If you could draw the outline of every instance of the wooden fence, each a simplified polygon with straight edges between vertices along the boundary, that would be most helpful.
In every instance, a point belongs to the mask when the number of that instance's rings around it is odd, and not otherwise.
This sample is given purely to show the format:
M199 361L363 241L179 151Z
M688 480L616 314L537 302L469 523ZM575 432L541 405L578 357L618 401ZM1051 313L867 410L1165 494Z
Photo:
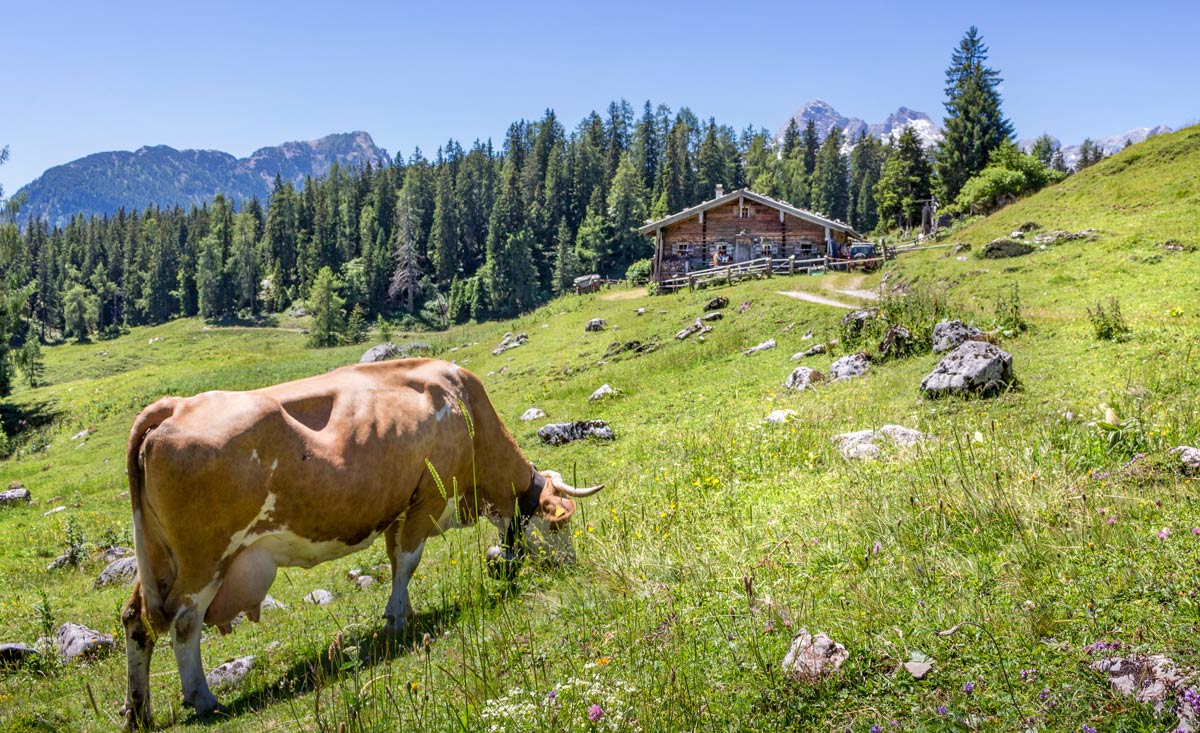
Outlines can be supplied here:
M673 292L684 288L697 289L719 284L730 285L744 279L808 273L817 274L832 269L857 269L887 261L893 254L878 257L852 260L833 259L825 257L798 260L794 257L784 258L773 258L767 257L680 274L661 280L658 285L659 292Z

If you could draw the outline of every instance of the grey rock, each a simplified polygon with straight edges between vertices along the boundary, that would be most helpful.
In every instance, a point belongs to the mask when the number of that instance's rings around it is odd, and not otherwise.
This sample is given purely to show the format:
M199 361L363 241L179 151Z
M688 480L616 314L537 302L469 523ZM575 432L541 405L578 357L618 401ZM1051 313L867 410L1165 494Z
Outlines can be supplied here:
M31 495L30 491L20 484L10 485L10 488L0 493L0 506L12 505L31 502Z
M896 358L906 355L912 351L914 346L911 332L904 326L897 324L892 324L886 330L879 348L880 355L885 358Z
M700 322L709 322L722 319L724 314L719 311L712 311L704 314L697 319Z
M1011 355L991 344L979 341L966 341L944 357L934 370L922 380L920 389L931 396L950 394L976 393L984 395L996 394L1015 382Z
M693 324L678 332L675 337L678 340L684 340L695 334L699 334L702 341L703 335L714 329L706 324L705 322L698 318Z
M609 398L614 397L619 393L608 384L604 384L589 396L589 401L597 401Z
M316 589L304 597L304 602L319 606L325 606L331 604L334 599L333 594L326 590L322 589Z
M743 351L743 355L749 356L764 351L776 348L776 342L774 339L770 339Z
M47 570L55 570L72 564L72 559L70 555L64 554L55 558L51 563L47 565Z
M1183 472L1189 474L1200 474L1200 449L1188 446L1179 446L1170 451L1177 455L1180 462L1180 466Z
M271 595L266 595L260 603L260 610L271 610L273 609L286 610L287 606L273 598Z
M122 558L132 557L135 551L131 548L120 546L111 546L103 549L97 558L108 564L112 563Z
M962 254L962 253L971 251L972 247L971 243L961 242L955 244L952 250L951 255L956 256Z
M990 259L994 259L1016 257L1026 255L1035 250L1035 247L1024 242L1005 238L998 238L985 245L982 250L982 257Z
M640 307L635 310L635 315L640 316L645 314L646 313L646 309L644 307Z
M868 308L853 310L845 315L842 320L842 325L848 337L852 339L860 334L867 321L874 319L878 316L878 309L874 308Z
M1009 236L1010 239L1019 240L1024 239L1025 233L1019 230L1014 230L1016 231L1011 232Z
M845 458L853 460L873 460L880 457L882 451L880 443L885 438L900 447L907 448L927 440L932 440L932 436L927 435L916 430L898 425L889 424L876 429L868 429L835 435L831 439Z
M911 447L922 441L933 440L932 436L923 433L917 430L893 424L890 424L882 426L876 430L876 440L881 436L889 439L900 447Z
M811 356L818 355L824 353L830 348L838 343L836 339L829 342L816 344L805 351L792 355L791 360L796 361Z
M5 643L0 645L0 667L9 666L18 666L35 659L41 655L35 650L22 643Z
M494 355L499 355L508 350L519 347L528 341L528 335L523 332L515 335L511 333L506 333L499 345L490 352Z
M1066 242L1090 238L1095 234L1096 229L1087 229L1075 232L1069 232L1061 230L1050 230L1039 234L1033 237L1033 242L1038 245L1054 245L1062 242Z
M81 661L88 659L100 657L114 648L113 636L104 634L84 626L72 623L64 623L57 631L55 641L58 653L65 661Z
M107 585L119 583L126 584L132 583L137 574L137 562L135 557L124 557L111 562L94 582L94 588L99 588Z
M815 389L815 383L822 381L825 377L821 372L806 366L800 366L795 368L789 376L784 385L786 389L794 390Z
M781 409L773 411L765 418L765 422L771 424L777 424L777 425L786 423L789 418L797 414L796 410L790 409Z
M869 357L862 352L842 357L834 362L829 369L829 376L832 381L836 381L860 377L869 369Z
M524 422L528 422L546 417L546 413L539 408L531 407L522 414L519 419Z
M850 655L843 645L834 641L822 632L814 636L804 629L800 629L793 639L791 646L782 663L783 670L797 683L815 683L836 673Z
M210 688L214 688L232 686L241 683L254 667L256 657L252 655L235 659L224 663L211 670L206 676L206 680Z
M538 436L545 443L552 445L562 445L578 440L591 437L606 440L611 440L615 438L613 431L606 422L599 420L579 421L547 424L538 430Z
M386 342L369 348L360 358L359 363L373 363L397 358L401 353L399 348L394 343Z
M596 332L605 330L608 325L605 319L601 318L594 318L589 320L585 326L585 332Z
M47 516L61 512L66 510L68 508L63 505L59 505L43 513L43 516Z
M935 324L932 333L932 348L935 353L942 353L955 348L966 341L975 339L982 336L982 332L978 329L959 320L946 320Z
M723 296L717 296L709 301L704 307L704 311L708 311L719 310L727 307L729 304L728 298Z
M375 578L369 575L363 574L354 579L354 583L361 589L365 589L368 588L376 582Z
M1091 669L1107 677L1111 688L1115 694L1132 698L1138 702L1150 705L1159 716L1173 708L1180 719L1175 730L1192 731L1200 724L1200 713L1183 700L1184 692L1196 682L1196 674L1181 669L1169 658L1162 654L1146 655L1134 655L1099 659L1090 665Z

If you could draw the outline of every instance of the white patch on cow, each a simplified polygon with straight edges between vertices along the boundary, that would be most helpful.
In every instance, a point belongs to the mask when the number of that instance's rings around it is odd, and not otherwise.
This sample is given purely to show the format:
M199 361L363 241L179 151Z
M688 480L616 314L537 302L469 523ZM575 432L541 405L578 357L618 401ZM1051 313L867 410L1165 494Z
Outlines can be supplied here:
M223 561L243 547L250 544L254 541L250 536L251 529L261 522L268 519L270 514L274 511L277 495L269 492L256 517L249 522L244 529L240 530L233 535L221 557ZM261 536L266 533L261 533L256 536Z
M435 412L435 416L436 420L440 422L445 419L445 417L449 415L452 409L451 404L447 402L440 408Z
M455 529L463 527L458 509L459 509L459 499L457 495L451 495L448 499L446 506L438 520L438 526L442 532L452 529Z
M276 567L299 567L310 568L327 561L334 560L367 548L378 538L379 533L373 531L361 542L351 545L339 540L316 541L296 534L285 525L246 537L249 544L253 544L268 553Z
M279 463L278 459L274 459L272 463L270 469L272 473L277 469Z
M259 457L256 449L253 449L251 454L250 459L253 462L259 462Z
M424 543L423 541L414 552L409 553L401 552L397 553L392 591L385 609L385 616L388 620L386 626L388 633L395 634L401 631L405 626L409 617L413 614L408 592L408 588L411 578L421 559Z

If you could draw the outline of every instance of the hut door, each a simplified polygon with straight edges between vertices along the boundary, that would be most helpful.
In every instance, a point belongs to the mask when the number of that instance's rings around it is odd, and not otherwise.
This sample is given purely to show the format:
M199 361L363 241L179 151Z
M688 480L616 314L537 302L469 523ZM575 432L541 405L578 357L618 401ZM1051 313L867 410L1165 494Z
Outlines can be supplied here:
M751 259L751 238L747 236L737 236L735 240L734 262L744 262Z

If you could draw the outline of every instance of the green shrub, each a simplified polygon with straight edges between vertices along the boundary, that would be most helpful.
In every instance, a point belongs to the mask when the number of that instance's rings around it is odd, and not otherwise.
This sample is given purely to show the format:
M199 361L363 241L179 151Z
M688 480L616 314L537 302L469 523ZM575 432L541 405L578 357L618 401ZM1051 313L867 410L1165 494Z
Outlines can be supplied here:
M994 303L994 317L996 327L1002 330L1018 333L1028 330L1028 324L1023 316L1018 283L1013 282L1008 290L999 292Z
M649 280L652 270L652 261L649 259L642 259L631 264L627 270L625 277L631 286L641 285Z
M1087 311L1095 336L1098 340L1121 341L1126 339L1131 331L1124 319L1117 299L1109 297L1107 308L1102 301L1096 304L1095 310L1088 307Z

